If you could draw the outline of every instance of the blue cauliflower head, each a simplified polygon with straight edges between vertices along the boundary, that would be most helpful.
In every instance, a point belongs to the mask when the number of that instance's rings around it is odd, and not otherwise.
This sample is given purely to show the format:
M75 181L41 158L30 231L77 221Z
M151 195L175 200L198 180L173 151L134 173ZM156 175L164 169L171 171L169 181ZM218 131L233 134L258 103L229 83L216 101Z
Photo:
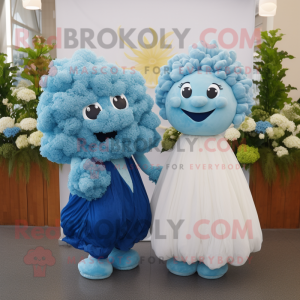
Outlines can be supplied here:
M72 157L87 158L94 158L104 161L125 157L129 157L137 152L144 153L157 146L160 140L160 136L156 130L160 123L159 119L151 110L155 101L146 93L145 81L140 73L134 70L126 70L105 61L103 57L98 58L90 50L83 49L76 51L71 59L59 59L51 62L49 75L43 77L40 83L44 90L41 96L37 110L38 114L38 128L43 134L41 145L41 155L56 163L70 163Z

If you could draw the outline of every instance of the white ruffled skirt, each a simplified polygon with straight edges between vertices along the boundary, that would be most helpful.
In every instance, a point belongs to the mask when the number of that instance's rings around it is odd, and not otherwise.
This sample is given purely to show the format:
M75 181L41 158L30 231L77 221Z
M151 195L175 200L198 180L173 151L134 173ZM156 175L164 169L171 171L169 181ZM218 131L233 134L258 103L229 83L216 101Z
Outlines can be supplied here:
M255 252L261 250L262 234L257 213L247 181L233 152L224 138L220 135L208 137L182 135L177 142L161 173L151 201L152 217L152 247L158 257L165 261L173 257L179 261L184 261L190 264L201 260L211 269L219 268L228 263L237 266L244 264L247 260L251 252Z

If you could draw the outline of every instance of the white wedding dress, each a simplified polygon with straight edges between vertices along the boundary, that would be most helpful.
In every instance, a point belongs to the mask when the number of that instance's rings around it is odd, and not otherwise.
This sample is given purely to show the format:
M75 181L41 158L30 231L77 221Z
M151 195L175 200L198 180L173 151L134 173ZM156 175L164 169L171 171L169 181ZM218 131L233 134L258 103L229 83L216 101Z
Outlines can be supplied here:
M158 181L151 201L152 217L152 247L158 257L164 260L174 258L179 261L184 261L190 264L196 261L202 261L212 270L222 267L228 262L236 266L244 264L247 260L251 252L255 252L261 250L262 234L257 213L248 184L235 156L225 139L220 135L210 137L181 135L162 171ZM178 230L173 229L177 224Z

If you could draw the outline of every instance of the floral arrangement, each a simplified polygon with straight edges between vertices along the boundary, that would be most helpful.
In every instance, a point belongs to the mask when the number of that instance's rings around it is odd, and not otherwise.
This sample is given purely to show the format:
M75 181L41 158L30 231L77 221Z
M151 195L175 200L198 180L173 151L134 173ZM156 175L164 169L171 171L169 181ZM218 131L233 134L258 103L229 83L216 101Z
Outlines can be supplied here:
M16 67L11 67L9 63L4 64L5 59L5 55L0 54L0 71L6 75L1 78L0 83L1 90L0 97L0 164L6 162L10 176L15 170L17 179L21 176L29 181L30 169L32 163L38 164L46 180L49 181L49 171L47 159L40 155L41 139L43 135L37 128L37 114L36 109L39 101L38 98L43 91L39 84L41 76L48 73L51 57L46 55L53 47L53 45L45 45L45 38L36 35L33 39L34 49L28 48L20 48L19 51L28 53L28 58L24 59L24 69L21 75L25 80L21 80L17 86L12 85L16 82L15 78L18 68ZM2 85L6 88L2 90Z
M285 104L281 110L274 110L274 114L266 119L264 117L267 116L267 112L263 111L261 107L253 110L252 116L258 117L257 109L264 120L255 121L254 118L246 117L245 120L238 129L230 128L225 132L225 136L235 153L240 164L248 168L258 161L262 167L263 175L268 182L272 182L276 179L277 173L277 167L285 174L285 178L289 178L290 172L294 170L292 166L300 168L300 107L299 103L294 103L290 104Z
M48 179L48 175L47 160L40 156L39 149L41 143L42 133L36 129L37 123L37 117L35 108L38 102L35 93L30 89L30 84L23 80L21 80L17 87L11 89L11 95L12 97L10 101L7 98L2 100L2 105L6 106L6 110L10 116L7 116L0 118L0 161L6 160L8 162L9 174L12 174L15 168L17 172L17 178L19 178L19 170L22 169L28 182L29 179L31 161L37 163L40 167L46 179Z

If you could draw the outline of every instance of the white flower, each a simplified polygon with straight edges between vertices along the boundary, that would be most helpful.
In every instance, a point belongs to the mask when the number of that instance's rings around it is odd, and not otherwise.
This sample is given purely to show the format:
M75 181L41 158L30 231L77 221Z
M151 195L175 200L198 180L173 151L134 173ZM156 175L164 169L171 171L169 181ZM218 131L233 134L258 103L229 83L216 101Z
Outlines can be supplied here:
M17 92L17 97L20 101L21 100L28 102L32 100L36 99L36 95L34 91L30 90L31 89L24 88Z
M297 113L297 109L298 111L300 108L299 104L297 103L293 103L295 104L285 104L283 108L280 113L286 117L291 121L298 120L300 119L300 117Z
M259 139L264 139L265 137L265 135L261 133L259 135Z
M25 87L22 87L18 88L12 88L12 96L16 96L18 92L24 89L27 89Z
M298 125L295 129L295 131L293 133L294 136L298 134L300 131L300 125Z
M41 144L41 138L43 137L43 133L40 131L35 131L37 132L33 132L28 138L28 142L33 145L36 146L40 146Z
M281 138L285 134L284 130L280 127L274 127L272 128L270 127L266 129L266 133L267 133L270 139L274 139L275 140Z
M283 140L284 145L289 148L295 148L300 149L300 139L296 136L291 135L291 136L288 137Z
M287 127L287 131L292 132L294 131L296 126L294 122L293 121L289 121Z
M289 153L288 151L285 147L281 146L279 147L274 148L274 150L276 153L278 157L282 157L282 156L290 154Z
M5 105L9 104L8 103L8 99L6 98L4 99L3 99L2 103Z
M0 119L0 133L4 133L3 132L6 128L10 128L14 127L14 119L13 119L9 117L4 117Z
M240 137L240 133L239 130L238 130L234 128L230 128L226 130L225 135L225 139L232 141L236 140Z
M251 117L246 117L244 121L240 126L239 129L245 132L250 132L254 130L255 130L256 126L256 124L254 120L255 119L249 118Z
M277 125L277 126L282 128L283 130L287 130L291 132L293 132L295 129L295 123L293 121L289 121L286 117L280 114L273 114L270 119L270 123L273 125Z
M274 132L272 127L268 127L266 130L266 132L271 139L274 135Z
M279 144L275 141L273 141L272 144L273 147L277 147L278 145Z
M27 82L29 81L24 80L20 80L20 81L17 86L17 88L24 87L26 88L32 84Z
M20 135L16 140L16 145L18 149L19 147L19 149L27 147L29 144L28 142L27 135Z
M32 118L27 118L23 119L20 123L21 129L30 131L36 128L37 122L37 120Z

